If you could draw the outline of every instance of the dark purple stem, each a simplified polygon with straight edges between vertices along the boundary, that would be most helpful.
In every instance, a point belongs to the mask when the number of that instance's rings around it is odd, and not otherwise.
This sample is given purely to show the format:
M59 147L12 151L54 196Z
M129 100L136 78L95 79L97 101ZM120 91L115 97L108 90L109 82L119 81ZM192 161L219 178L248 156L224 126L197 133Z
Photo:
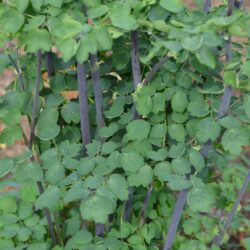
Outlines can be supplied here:
M148 73L146 77L143 82L143 86L144 85L150 84L149 83L153 78L155 75L166 62L167 62L168 58L169 57L165 57L161 59L160 59L158 63L153 66L153 67Z
M181 215L183 211L185 203L186 203L187 197L189 191L190 190L186 189L181 191L180 192L177 199L174 210L171 220L171 224L170 224L168 233L163 250L170 250L172 249L173 241L174 241L177 230L180 220Z
M34 134L35 129L37 113L39 97L39 94L41 82L41 70L42 58L42 54L40 50L37 53L37 70L36 87L34 99L33 104L33 108L31 120L30 138L28 144L29 151L30 150L32 150L33 145L35 137L35 132ZM45 207L44 212L45 216L47 220L48 226L49 231L53 246L57 245L57 241L50 212L47 207L46 209ZM37 182L37 185L39 192L40 195L44 193L44 189L42 183L43 182ZM35 159L34 154L31 158L31 161L35 161Z
M131 220L133 204L133 194L134 190L133 187L129 187L129 195L128 199L125 204L124 210L124 214L123 217L124 221L129 221Z
M91 142L90 131L89 117L88 110L88 105L87 88L86 69L85 65L78 62L77 65L78 86L79 96L80 111L81 131L82 139L83 147Z
M49 79L53 76L55 75L55 71L52 58L52 53L50 52L46 52L45 54L45 58L46 68L48 75Z
M227 217L226 221L223 227L219 233L220 234L213 239L213 244L219 246L221 245L222 240L224 236L225 231L230 227L232 220L236 212L238 207L246 192L248 187L248 185L250 181L250 171L249 171L242 186L242 187L237 196L237 198L230 212Z
M8 56L10 60L11 61L13 66L17 72L18 76L18 78L21 90L24 91L25 87L24 86L24 82L22 74L20 69L18 65L12 57L12 56L8 54Z
M243 0L235 0L235 3L234 4L236 8L240 9L242 6L244 2Z
M28 146L29 150L32 150L32 147L35 136L35 129L38 105L40 88L41 82L41 73L42 55L41 51L40 49L37 53L37 68L36 85L35 94L33 104L32 114L31 123L30 134L30 138Z
M139 50L138 37L138 31L132 31L131 34L131 60L133 76L133 81L134 89L135 91L139 83L141 83L142 79L141 73L140 58ZM138 119L139 117L134 104L133 109L133 115L134 119Z
M206 14L208 13L211 6L211 0L205 0L205 2L203 10Z
M94 91L95 100L96 118L97 126L99 129L105 126L104 117L103 119L102 101L103 97L102 94L101 83L100 72L98 63L98 59L96 54L91 54L90 57L90 61L92 78Z
M145 212L147 208L150 198L152 193L153 187L151 184L147 191L143 204L142 208L140 212L140 216L141 220L140 224L141 228L144 224L145 220Z

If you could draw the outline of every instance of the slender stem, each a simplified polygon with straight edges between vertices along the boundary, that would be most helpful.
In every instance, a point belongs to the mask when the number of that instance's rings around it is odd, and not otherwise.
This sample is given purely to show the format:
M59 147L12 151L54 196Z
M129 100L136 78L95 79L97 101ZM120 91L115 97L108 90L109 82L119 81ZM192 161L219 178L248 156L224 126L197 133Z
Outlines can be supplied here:
M155 75L166 62L167 62L168 58L169 57L165 57L161 59L160 59L158 63L153 66L153 67L148 73L146 77L143 82L143 85L147 85L153 78Z
M90 61L92 78L94 91L95 99L96 118L97 126L99 129L105 126L104 118L103 117L102 102L103 98L102 94L101 83L100 72L98 63L98 59L96 54L91 54L90 57Z
M8 54L8 56L13 65L13 66L17 72L20 85L21 90L24 91L25 87L24 86L24 82L23 78L22 73L19 66L18 65L10 54Z
M44 212L48 225L48 227L49 231L53 246L57 245L57 241L54 229L52 220L51 215L51 214L48 208L44 208ZM41 182L37 182L37 185L40 195L44 193L44 189ZM32 158L33 162L35 160L32 156L33 160Z
M28 146L29 150L32 150L32 147L35 136L35 130L36 120L38 105L40 88L41 80L41 72L42 54L40 50L37 53L37 70L36 85L35 94L33 102L33 106L31 122L30 137L29 143Z
M243 198L247 190L249 182L250 182L250 169L241 188L237 196L237 198L230 212L227 217L227 218L223 227L219 233L213 240L212 242L213 244L218 246L222 244L221 243L223 239L225 232L230 226L233 218L241 201Z
M141 228L144 224L145 220L145 212L147 208L150 198L152 193L153 187L151 184L147 191L146 196L145 196L142 208L140 212L140 217L141 219L140 224Z
M171 224L170 224L163 250L171 250L179 224L181 216L183 212L189 191L189 189L186 189L179 192L173 213L171 220ZM203 155L208 154L210 147L213 144L209 141L204 145L200 151ZM208 14L209 9L206 9L208 4L209 4L208 1L205 1L204 11ZM165 63L163 57L162 61L157 64L159 64L163 65ZM190 179L190 175L188 175L186 179ZM193 166L192 168L192 173L193 171ZM165 58L166 62L167 58Z
M45 52L45 59L46 69L48 74L49 80L54 74L55 76L55 71L52 58L52 53L50 52Z
M124 213L123 217L124 221L130 221L131 219L133 208L133 195L134 191L133 187L129 187L128 189L129 193L129 196L127 201L125 202Z
M131 37L131 59L133 78L133 82L134 90L136 90L139 83L141 83L142 79L141 73L140 58L139 50L138 37L138 31L132 31L130 35ZM133 117L134 119L138 119L139 117L134 104L133 107Z
M39 93L41 81L41 72L42 54L40 50L37 53L37 72L36 87L34 99L33 104L33 108L30 129L30 138L28 144L29 151L30 150L32 150L33 145L35 136L35 132L34 134L35 128L36 120L38 104L39 97ZM46 209L45 207L44 212L45 216L47 220L48 226L49 231L53 246L57 245L57 240L55 234L52 220L50 212L47 207ZM44 193L44 189L42 183L43 182L37 182L37 185L39 192L40 195ZM35 159L34 154L31 158L31 161L35 161Z
M244 2L244 0L235 0L235 3L234 4L237 9L240 9L242 6Z
M211 0L205 0L205 2L203 10L205 13L208 13L211 6Z
M84 146L90 143L91 142L90 131L89 116L88 111L88 107L87 88L86 69L85 65L78 62L77 65L78 86L79 94L80 113L81 129L82 140L83 146Z
M171 250L172 248L173 243L177 230L182 212L183 212L184 206L186 202L189 190L187 189L181 191L180 192L177 199L174 210L171 220L171 224L170 224L168 233L163 250Z

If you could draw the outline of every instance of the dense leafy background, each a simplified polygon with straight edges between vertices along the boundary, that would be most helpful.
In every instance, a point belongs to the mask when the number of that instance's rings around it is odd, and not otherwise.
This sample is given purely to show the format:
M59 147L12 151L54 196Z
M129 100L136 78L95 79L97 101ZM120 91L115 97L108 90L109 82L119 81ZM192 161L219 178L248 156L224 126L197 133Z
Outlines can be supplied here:
M250 78L250 49L248 39L250 35L250 17L247 11L235 9L232 16L227 16L227 3L210 9L209 14L203 13L203 1L198 1L199 9L189 10L178 0L111 1L87 0L78 1L64 0L11 0L0 3L0 42L5 51L1 56L0 69L16 67L17 79L10 85L7 93L0 98L0 118L6 125L0 136L0 143L11 145L26 136L20 124L21 117L26 116L31 123L36 117L35 142L21 157L0 159L0 177L12 172L15 191L0 196L0 249L99 249L137 249L162 249L169 228L178 191L189 189L187 201L173 249L206 249L222 227L248 171L249 162L245 156L250 137ZM76 64L86 65L87 97L91 142L86 145L82 144L81 116L79 98L65 98L66 94L78 90L79 73ZM249 246L248 232L239 242L231 242L228 236L249 231L249 222L246 218L249 207L246 202L236 215L221 248L215 246L211 249L238 249ZM131 60L131 34L135 30L139 35L138 41L142 82L134 88ZM234 89L228 114L218 120L218 114L225 83ZM51 241L44 209L51 215L57 240L57 246ZM96 97L93 81L95 70L100 74L102 99ZM148 73L158 61L166 58L165 62L154 77L146 84ZM133 189L133 207L131 220L125 220L126 205ZM100 100L106 125L99 127L97 104ZM105 237L96 236L95 226L104 223ZM55 73L50 74L46 55L50 57ZM89 59L95 53L98 57L98 65L93 65ZM202 154L201 148L212 143L208 154ZM150 195L144 215L143 209L146 193ZM38 192L36 183L42 183L45 192ZM42 66L39 65L39 51L43 53ZM227 49L230 36L232 40L232 50ZM39 86L39 99L34 95ZM38 104L34 115L34 104ZM37 84L42 77L41 86Z

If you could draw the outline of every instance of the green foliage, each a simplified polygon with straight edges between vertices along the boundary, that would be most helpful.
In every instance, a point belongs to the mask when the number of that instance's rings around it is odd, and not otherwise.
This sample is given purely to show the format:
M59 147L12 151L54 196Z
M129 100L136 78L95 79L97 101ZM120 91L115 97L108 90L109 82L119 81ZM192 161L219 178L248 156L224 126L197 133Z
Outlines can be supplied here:
M25 116L28 122L35 121L34 139L26 152L18 157L0 159L0 178L4 177L0 189L0 249L57 250L66 249L97 250L162 249L169 227L178 192L187 189L187 204L184 208L184 219L179 226L173 249L207 249L223 224L224 219L217 214L227 215L236 199L236 190L240 189L247 170L243 164L245 151L249 147L250 136L250 78L249 13L237 10L229 18L225 4L212 8L208 15L202 12L204 1L195 1L200 9L189 10L181 0L108 1L92 0L73 1L69 0L10 0L0 3L0 47L5 49L0 57L0 72L11 66L17 76L9 85L4 95L0 97L0 121L5 125L0 134L0 147L12 146L19 140L30 141L30 136L22 126L22 121ZM238 209L231 228L223 242L223 249L229 249L227 242L231 233L236 235L240 231L249 231L249 225L244 214ZM218 118L225 85L233 87L233 96L229 101L229 111L223 118ZM85 66L86 83L81 81L77 62ZM55 232L57 243L50 238L48 216L51 216L52 228ZM37 53L40 49L42 53L42 65L38 72ZM42 80L37 99L35 95L37 76ZM101 238L95 233L101 223L104 227L104 234ZM231 35L245 40L232 39L232 54L228 49ZM249 247L247 236L240 244L244 247ZM5 185L11 187L8 193L1 192ZM97 55L97 65L93 65L93 55ZM131 208L131 221L125 218ZM87 101L89 107L83 107L81 101ZM83 145L82 138L88 138L87 143ZM132 197L132 207L126 202ZM250 208L242 203L244 211ZM6 176L11 176L11 180L5 180ZM79 86L85 89L79 93ZM88 115L88 124L84 124ZM223 61L230 56L231 60ZM216 246L210 249L218 250ZM49 69L50 62L53 70Z

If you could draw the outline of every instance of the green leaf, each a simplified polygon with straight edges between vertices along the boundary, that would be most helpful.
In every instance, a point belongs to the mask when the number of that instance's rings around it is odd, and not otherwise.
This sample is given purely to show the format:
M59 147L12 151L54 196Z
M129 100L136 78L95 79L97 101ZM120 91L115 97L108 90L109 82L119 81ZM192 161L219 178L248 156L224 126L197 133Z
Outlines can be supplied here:
M44 193L40 195L38 199L37 199L35 203L36 209L44 209L42 208L54 209L57 205L59 201L60 197L60 191L58 187L54 186L49 186L45 191Z
M108 219L108 215L112 213L115 207L115 202L109 198L98 195L94 195L88 199L83 200L80 206L81 214L82 218L86 220L93 220L98 223L102 223L102 224L106 223Z
M20 181L24 183L28 181L32 181L34 182L41 181L44 179L43 176L43 171L40 165L36 162L31 162L22 165L18 167L17 168L15 175L16 178Z
M104 143L102 146L102 154L106 155L110 154L116 150L118 146L117 143L111 141Z
M181 0L170 0L172 1L166 0L161 0L160 2L160 6L169 11L175 13L181 12L184 8L184 7Z
M110 137L117 132L119 128L117 124L116 123L113 123L109 124L109 126L103 127L99 129L99 133L100 137L104 137L106 138Z
M87 150L88 155L90 156L94 156L100 152L101 148L101 142L96 140L93 140L92 143L89 144L85 146Z
M95 38L92 34L85 34L85 35L81 37L78 47L76 55L77 60L81 63L86 62L89 57L89 55L90 53L95 54L97 50L97 44Z
M163 112L165 109L166 108L165 97L163 93L157 93L153 96L152 100L153 102L152 111L154 114L158 114L159 112Z
M45 177L46 181L47 181L52 184L56 184L57 183L65 177L65 170L63 165L59 163L54 163L56 164L51 165L49 169L47 171Z
M151 159L152 160L157 161L161 161L165 159L168 155L168 152L166 148L162 148L157 151L151 151L147 153L147 157Z
M152 98L149 96L142 96L144 97L137 98L136 103L136 108L139 114L145 116L149 115L151 111L152 107Z
M20 30L24 22L24 16L13 8L10 8L0 16L0 21L1 29L2 29L7 33L15 33Z
M174 144L172 145L171 146L169 150L169 157L173 158L177 158L182 156L184 154L185 150L185 144L183 143L179 143L175 145Z
M0 136L0 143L5 144L8 146L10 146L14 145L17 140L21 140L22 138L22 133L23 133L22 129L18 126L14 125L4 129L1 133Z
M153 125L151 130L150 133L150 137L153 138L164 138L166 136L167 130L167 125L165 124L155 124L157 125Z
M122 153L121 160L121 165L124 169L126 172L133 173L137 172L144 164L144 159L138 153L134 152L130 152L126 153Z
M125 30L125 31L129 31L137 29L138 25L136 19L130 14L130 10L131 11L129 7L125 5L121 5L117 6L114 6L110 11L110 17L114 26Z
M117 174L113 174L108 181L107 184L110 190L122 201L124 201L128 199L128 184L125 178L121 175Z
M218 122L215 122L213 119L208 117L200 121L197 125L197 137L199 141L204 143L208 141L209 139L213 141L215 141L218 137L220 134L221 128Z
M80 123L79 104L75 102L68 102L63 106L61 110L61 114L63 118L67 123L72 123L70 122L76 123Z
M60 131L60 127L57 125L57 121L59 116L59 114L57 110L52 108L45 108L39 115L36 127L36 136L42 140L50 140L54 138L58 135Z
M191 149L189 153L189 156L191 164L195 167L197 171L201 171L205 166L205 161L201 153L194 149Z
M179 142L184 142L185 140L186 135L186 131L183 125L179 124L171 124L168 129L168 133L171 139L175 140Z
M12 125L19 124L21 119L21 115L20 111L16 108L9 108L11 109L7 108L9 109L4 109L0 110L0 120L1 118L3 119L5 124L8 125Z
M243 101L243 105L244 111L249 118L250 118L250 107L249 109L250 105L250 95L245 95Z
M63 141L59 146L59 148L61 152L62 155L68 157L73 157L78 156L80 151L81 151L82 145L80 144L75 143L71 143L68 141Z
M68 62L75 54L77 50L77 44L75 40L76 39L64 39L57 42L58 49L62 52L62 57L64 61L64 62Z
M198 60L201 64L213 69L215 68L216 64L216 60L214 55L214 51L213 53L208 47L204 47L204 46L199 50L195 53L195 54Z
M141 167L138 172L137 175L138 181L142 186L146 187L152 182L153 176L153 171L151 167L147 165L146 165L142 167Z
M182 176L173 174L169 174L169 175L165 177L167 179L169 187L173 190L182 190L190 188L192 185L190 180L184 180Z
M102 16L108 12L108 7L105 5L100 5L100 6L89 8L88 13L88 17L90 18L94 18L92 19Z
M32 203L25 201L21 201L18 207L18 214L19 218L23 220L30 217L34 213L33 208L33 207Z
M155 165L154 171L154 175L157 176L160 181L163 182L167 181L167 176L172 173L171 166L172 165L168 162L160 162Z
M225 74L224 75L223 77L224 83L232 86L235 87L237 86L238 78L237 80L237 75L235 71L227 71L223 73Z
M202 117L206 116L209 112L209 105L205 102L203 101L205 100L195 100L191 101L188 105L188 110L191 114L192 115L196 117Z
M50 35L48 31L43 29L39 29L35 28L37 29L32 29L28 31L25 35L23 40L26 46L28 52L35 53L40 49L44 52L46 51L50 51L52 46L52 43Z
M88 189L84 188L83 183L82 181L76 181L71 187L65 194L63 199L66 204L72 202L72 201L81 200L84 198L87 198L89 196L90 192Z
M91 242L93 237L91 233L89 231L85 230L80 230L82 231L79 231L75 234L73 238L76 243L80 245L84 245Z
M226 128L227 129L235 128L239 128L241 125L240 119L239 121L236 117L231 116L227 116L219 120L220 125Z
M230 129L225 132L222 137L222 144L224 149L229 151L231 154L236 155L240 155L240 154L242 150L242 146L246 146L249 145L249 135L243 129L237 128L232 128L234 129Z
M182 36L181 39L181 43L184 49L188 50L189 51L194 52L198 50L202 45L203 39L201 38L203 37L198 35L196 36Z
M57 8L61 8L62 5L64 0L46 0L46 3L51 5L52 6Z
M96 42L98 50L103 51L112 49L112 45L113 41L111 36L107 28L103 26L97 26L93 29L92 34ZM89 40L88 42L90 42Z
M0 198L0 208L1 214L11 213L15 213L17 209L16 199L14 197L3 195L1 195Z
M137 140L141 141L147 138L149 134L150 130L150 124L147 122L143 120L138 119L138 120L133 121L128 124L126 128L127 128L127 133L126 135L129 140Z
M242 73L246 75L250 78L250 61L247 61L243 63L241 67L241 69Z
M190 174L191 172L191 165L188 159L182 157L172 160L171 164L173 171L177 174L181 175Z
M1 178L8 174L13 167L14 165L14 161L12 159L8 158L4 158L0 159L0 178Z
M44 4L44 0L31 0L31 3L34 8L38 10L40 10L42 5Z
M208 186L203 186L205 187L196 188L190 191L188 198L188 203L190 207L190 209L194 211L195 212L210 212L211 208L212 209L215 202L215 195L212 189Z
M21 0L23 1L15 0L11 0L11 1L16 8L21 12L24 12L27 8L29 4L29 0Z
M188 101L187 96L184 92L180 91L179 91L175 93L172 99L171 104L173 110L180 113L184 112L188 105Z

